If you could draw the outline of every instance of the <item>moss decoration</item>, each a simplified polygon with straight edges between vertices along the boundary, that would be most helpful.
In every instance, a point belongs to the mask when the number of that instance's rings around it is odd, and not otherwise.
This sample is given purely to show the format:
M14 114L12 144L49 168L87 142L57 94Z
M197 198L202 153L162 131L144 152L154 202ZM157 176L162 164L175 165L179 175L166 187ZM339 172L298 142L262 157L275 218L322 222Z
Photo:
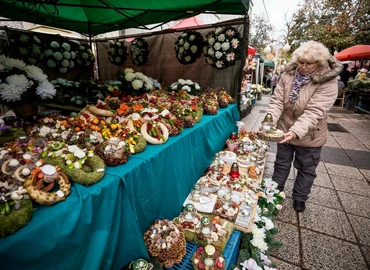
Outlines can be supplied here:
M12 234L13 234L18 230L26 225L27 225L31 218L33 209L32 208L32 204L31 200L25 199L23 199L19 202L21 202L21 207L19 210L13 209L10 215L0 215L0 239Z

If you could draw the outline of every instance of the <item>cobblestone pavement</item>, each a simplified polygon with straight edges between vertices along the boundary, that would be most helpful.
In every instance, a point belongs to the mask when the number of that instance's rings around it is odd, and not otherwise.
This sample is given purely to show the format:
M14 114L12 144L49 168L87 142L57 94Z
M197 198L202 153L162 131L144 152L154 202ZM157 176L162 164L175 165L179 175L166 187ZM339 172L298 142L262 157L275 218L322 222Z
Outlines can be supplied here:
M285 189L287 196L282 210L277 217L275 224L279 231L276 238L284 244L280 248L270 250L270 254L279 269L297 270L302 269L318 270L341 269L370 269L370 115L362 114L355 114L351 111L340 109L332 109L329 113L328 124L329 130L327 142L323 147L321 159L317 171L317 175L307 203L305 212L299 214L293 210L292 189L296 173L293 167ZM270 96L265 94L257 103L249 115L242 119L248 131L256 131L265 115ZM273 171L274 162L276 155L276 142L270 145L266 166L265 176L270 177Z

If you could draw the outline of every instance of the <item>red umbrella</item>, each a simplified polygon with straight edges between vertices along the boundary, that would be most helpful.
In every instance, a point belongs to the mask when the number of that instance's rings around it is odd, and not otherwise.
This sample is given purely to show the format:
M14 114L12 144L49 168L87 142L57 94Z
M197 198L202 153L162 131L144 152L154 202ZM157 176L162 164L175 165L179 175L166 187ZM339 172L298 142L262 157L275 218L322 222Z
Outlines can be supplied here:
M370 58L370 45L356 45L354 46L353 46L343 50L340 52L334 55L335 58L340 61L352 60L365 59Z

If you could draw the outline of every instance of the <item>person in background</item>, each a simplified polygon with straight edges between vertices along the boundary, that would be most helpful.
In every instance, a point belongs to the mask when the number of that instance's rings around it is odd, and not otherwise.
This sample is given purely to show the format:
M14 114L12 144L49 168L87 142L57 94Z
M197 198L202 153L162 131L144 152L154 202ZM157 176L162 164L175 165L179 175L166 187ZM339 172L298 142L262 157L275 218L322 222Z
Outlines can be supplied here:
M348 81L351 75L350 71L347 70L348 66L348 64L344 64L343 67L344 67L342 72L340 74L340 81L342 81L347 89L348 86Z
M305 204L316 176L316 169L319 163L322 146L326 143L327 127L327 113L334 103L337 97L338 91L337 77L343 69L342 64L334 58L323 44L315 41L307 41L294 51L291 62L287 65L285 71L277 85L268 107L267 113L271 113L274 122L284 133L284 139L278 143L273 175L273 179L277 182L280 191L284 190L285 183L290 172L292 162L294 159L294 167L298 170L293 189L294 209L298 212L304 212Z
M273 76L271 81L272 89L271 95L273 95L275 89L278 82L279 76L277 72L275 72L274 76Z
M343 81L342 81L340 76L337 77L338 91L345 89L345 85Z
M273 76L272 73L271 69L268 68L266 71L266 88L271 88L271 81Z

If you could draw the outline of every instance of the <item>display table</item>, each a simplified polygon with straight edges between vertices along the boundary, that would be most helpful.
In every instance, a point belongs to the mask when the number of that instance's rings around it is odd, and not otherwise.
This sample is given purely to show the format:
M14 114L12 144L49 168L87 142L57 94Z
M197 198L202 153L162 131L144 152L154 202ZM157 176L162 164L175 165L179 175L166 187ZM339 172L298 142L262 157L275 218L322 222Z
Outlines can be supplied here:
M119 269L138 257L149 258L143 240L143 234L156 219L172 219L180 213L183 204L193 185L205 171L211 162L214 154L222 149L225 141L233 131L237 130L236 123L239 119L236 103L225 109L221 109L216 116L203 116L202 121L175 137L171 137L164 145L148 146L144 152L130 157L127 163L119 166L106 168L106 174L101 181L89 187L73 184L70 195L65 201L49 207L34 204L35 211L29 224L14 234L0 240L0 264L2 269Z

